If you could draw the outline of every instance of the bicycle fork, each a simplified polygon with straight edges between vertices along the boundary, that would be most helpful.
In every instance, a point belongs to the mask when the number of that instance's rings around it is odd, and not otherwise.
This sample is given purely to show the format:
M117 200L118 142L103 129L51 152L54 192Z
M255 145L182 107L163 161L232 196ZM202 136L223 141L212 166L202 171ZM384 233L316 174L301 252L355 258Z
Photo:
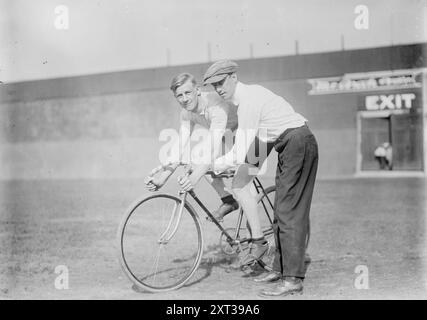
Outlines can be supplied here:
M175 234L179 226L181 220L182 214L184 208L187 195L187 192L184 192L181 197L181 201L178 207L177 203L175 203L170 219L168 225L163 233L160 237L158 241L159 244L166 245Z

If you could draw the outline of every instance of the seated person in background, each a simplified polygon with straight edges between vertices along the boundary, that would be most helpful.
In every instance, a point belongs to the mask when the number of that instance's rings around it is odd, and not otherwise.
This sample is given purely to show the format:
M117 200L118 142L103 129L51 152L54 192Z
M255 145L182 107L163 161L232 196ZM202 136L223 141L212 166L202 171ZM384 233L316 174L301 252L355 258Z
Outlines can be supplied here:
M380 168L380 170L384 170L389 169L387 170L392 170L392 148L389 142L384 142L375 149L374 154L375 157L379 164Z

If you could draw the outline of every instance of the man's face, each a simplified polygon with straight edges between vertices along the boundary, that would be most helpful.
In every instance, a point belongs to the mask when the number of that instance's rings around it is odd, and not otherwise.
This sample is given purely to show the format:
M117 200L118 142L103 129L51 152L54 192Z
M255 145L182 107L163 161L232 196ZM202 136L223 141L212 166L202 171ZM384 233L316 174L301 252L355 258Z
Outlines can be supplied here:
M212 85L214 89L223 99L227 100L231 99L234 94L237 82L237 78L235 72L234 74L228 75L222 80L218 82L212 84Z
M181 106L183 108L187 110L187 111L191 111L195 112L197 110L198 102L199 88L190 81L187 81L182 85L178 87L177 88L174 94L175 97L178 102Z

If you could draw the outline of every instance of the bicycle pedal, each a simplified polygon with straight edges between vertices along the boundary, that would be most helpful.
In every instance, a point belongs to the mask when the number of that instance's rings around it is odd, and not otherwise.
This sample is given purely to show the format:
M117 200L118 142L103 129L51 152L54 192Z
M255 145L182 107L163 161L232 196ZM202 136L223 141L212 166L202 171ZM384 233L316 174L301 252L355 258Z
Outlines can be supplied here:
M240 270L243 272L252 271L253 267L257 264L257 261L254 261L254 262L243 265L241 265Z
M241 269L244 268L250 268L256 265L259 262L256 260L252 260L245 263L240 262L242 263L240 263Z

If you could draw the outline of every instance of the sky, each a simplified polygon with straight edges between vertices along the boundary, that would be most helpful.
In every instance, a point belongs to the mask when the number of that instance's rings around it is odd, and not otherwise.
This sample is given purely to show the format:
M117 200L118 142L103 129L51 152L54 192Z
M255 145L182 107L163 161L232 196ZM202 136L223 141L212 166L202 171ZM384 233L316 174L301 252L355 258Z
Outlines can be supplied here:
M297 40L299 54L341 50L342 46L346 49L352 49L414 43L427 42L427 0L217 0L213 1L197 0L52 0L0 0L0 81L6 83L147 68L207 62L224 58L237 59L254 58L295 54ZM362 12L354 12L358 5L366 6L364 25L368 29L357 29L354 24ZM60 11L65 6L68 12Z

